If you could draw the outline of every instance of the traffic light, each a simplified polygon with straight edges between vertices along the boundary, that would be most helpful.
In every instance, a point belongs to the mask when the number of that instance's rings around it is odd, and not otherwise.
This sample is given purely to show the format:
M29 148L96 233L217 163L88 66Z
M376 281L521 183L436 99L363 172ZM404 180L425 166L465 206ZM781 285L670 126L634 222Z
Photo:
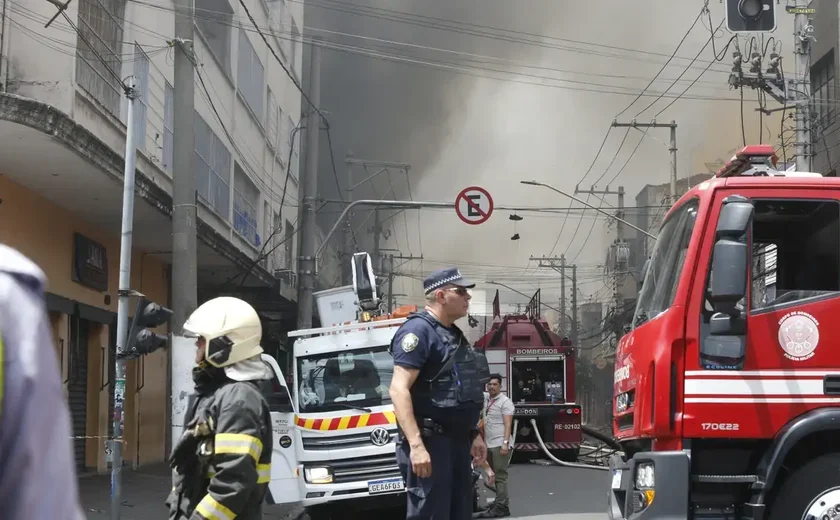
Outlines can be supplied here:
M726 21L727 29L731 32L737 33L742 32L771 32L776 29L775 0L726 0Z
M171 310L141 296L138 302L129 330L126 345L122 353L117 354L119 358L132 359L151 353L165 345L168 340L168 335L154 333L148 328L155 328L169 321L172 315Z

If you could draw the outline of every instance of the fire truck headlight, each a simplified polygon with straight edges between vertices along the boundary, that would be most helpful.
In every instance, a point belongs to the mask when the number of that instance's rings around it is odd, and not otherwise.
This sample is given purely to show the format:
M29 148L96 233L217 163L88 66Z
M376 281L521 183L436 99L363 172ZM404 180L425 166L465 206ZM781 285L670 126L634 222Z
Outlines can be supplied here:
M655 472L653 463L642 463L636 466L636 476L635 480L636 488L641 490L655 487Z
M328 484L333 482L333 478L332 469L328 467L310 467L304 469L305 478L307 482L315 484Z

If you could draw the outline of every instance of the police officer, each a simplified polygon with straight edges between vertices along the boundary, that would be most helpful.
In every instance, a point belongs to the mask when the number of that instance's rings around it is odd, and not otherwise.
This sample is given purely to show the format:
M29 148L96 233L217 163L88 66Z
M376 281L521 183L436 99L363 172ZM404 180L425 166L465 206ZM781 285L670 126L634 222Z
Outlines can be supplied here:
M174 487L167 501L171 520L261 520L263 503L269 481L273 439L269 407L259 388L272 378L271 369L260 359L262 327L256 311L246 302L232 297L220 297L208 301L195 310L184 325L184 336L196 338L196 366L193 371L195 394L191 397L184 420L185 430L174 449L169 461L174 469L173 481Z
M11 520L39 520L44 519L85 520L78 499L77 478L72 451L70 417L63 391L44 301L45 275L34 263L15 250L0 244L0 496L1 518Z
M437 270L424 280L425 310L411 315L395 334L391 344L395 367L390 389L399 428L396 453L399 466L406 484L407 506L407 519L464 520L472 517L473 497L471 460L477 467L485 462L487 450L478 428L483 399L484 385L489 378L489 368L485 357L474 350L454 321L467 315L470 298L467 289L474 287L454 268Z

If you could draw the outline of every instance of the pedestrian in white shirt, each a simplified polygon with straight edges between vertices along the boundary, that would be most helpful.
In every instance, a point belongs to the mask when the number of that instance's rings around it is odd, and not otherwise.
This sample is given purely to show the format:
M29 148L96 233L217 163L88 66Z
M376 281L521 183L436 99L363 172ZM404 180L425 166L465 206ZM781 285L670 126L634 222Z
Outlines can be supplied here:
M501 393L502 376L498 374L492 374L487 385L488 392L486 396L483 416L485 441L488 449L488 461L495 475L495 487L496 497L491 507L480 514L478 518L498 518L510 516L509 499L507 488L508 470L511 453L510 441L512 430L513 417L515 409L513 402L506 396Z

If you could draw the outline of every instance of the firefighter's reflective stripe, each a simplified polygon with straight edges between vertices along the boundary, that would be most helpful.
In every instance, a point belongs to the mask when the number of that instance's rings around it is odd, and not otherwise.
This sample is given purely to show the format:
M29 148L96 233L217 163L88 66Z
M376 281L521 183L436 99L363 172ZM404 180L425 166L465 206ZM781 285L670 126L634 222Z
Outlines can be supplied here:
M237 516L232 511L217 501L209 494L207 494L196 507L195 511L205 519L210 520L232 520Z
M258 479L256 483L261 484L270 482L271 476L271 463L267 464L257 464ZM206 475L206 479L212 479L216 474L216 470L209 468Z
M257 462L258 462L263 449L262 441L256 437L244 434L224 433L217 433L215 436L215 454L230 454L249 455Z
M271 464L270 463L266 464L257 464L258 478L257 483L261 484L270 482L271 476Z

